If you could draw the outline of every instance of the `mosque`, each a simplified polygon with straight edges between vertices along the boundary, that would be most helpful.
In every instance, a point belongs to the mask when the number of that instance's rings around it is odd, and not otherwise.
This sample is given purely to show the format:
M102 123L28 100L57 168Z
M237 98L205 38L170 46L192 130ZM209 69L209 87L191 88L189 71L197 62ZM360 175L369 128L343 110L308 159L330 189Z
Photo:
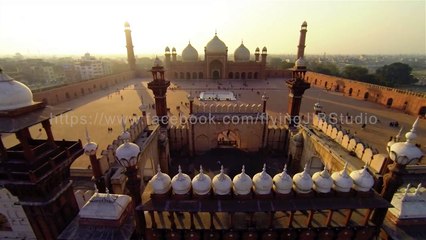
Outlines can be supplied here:
M32 93L27 87L0 71L0 134L15 134L20 143L7 149L0 140L0 237L15 239L292 239L374 239L380 235L386 224L385 219L391 218L397 224L425 223L426 212L417 206L425 201L419 184L413 194L409 186L399 202L394 196L401 186L412 179L412 171L424 155L416 144L419 117L402 141L400 133L387 144L387 155L375 152L356 138L321 114L322 106L318 103L313 106L315 117L312 123L301 124L297 122L304 93L311 86L306 80L306 67L303 57L307 23L303 23L299 45L298 59L286 84L290 91L286 124L278 128L269 126L264 114L267 108L268 96L264 95L259 99L259 104L198 104L192 95L188 96L190 116L198 120L210 115L217 124L211 125L195 121L181 127L170 126L167 108L167 90L171 83L165 78L173 60L167 69L157 58L151 70L152 78L147 87L154 92L156 114L161 121L157 124L149 124L144 110L138 120L127 127L123 120L123 133L99 155L97 145L86 130L87 143L83 145L81 141L55 140L49 119L69 110L34 101ZM192 160L215 149L261 154L270 150L279 153L278 162L282 170L275 172L262 159L251 165L243 165L239 158L231 159L237 167L221 166L217 173L200 164L197 172L188 173L187 166L176 166L172 152L186 152ZM227 60L227 47L216 37L206 47L205 65L190 73L214 79L240 75L262 78L262 61L244 64L259 64L259 68L238 68ZM81 154L86 154L90 160L95 190L90 196L74 192L69 169L71 163ZM130 69L135 68L129 25L125 24ZM46 132L47 139L34 139L28 128L40 124ZM249 126L245 122L225 123L226 117L252 120ZM390 202L400 207L388 213ZM169 71L180 76L182 70Z
M178 61L176 47L172 48L171 53L169 47L165 47L165 65L167 72L166 77L169 79L240 79L244 80L257 79L265 79L268 77L289 77L292 71L284 70L274 70L266 68L267 56L267 48L263 47L261 52L259 47L256 48L252 57L250 51L241 41L241 45L233 52L233 61L228 58L228 47L218 36L216 32L215 35L207 44L204 49L204 59L200 61L199 53L189 42L181 54L181 59ZM301 34L305 36L307 29L307 24L305 21L301 27Z

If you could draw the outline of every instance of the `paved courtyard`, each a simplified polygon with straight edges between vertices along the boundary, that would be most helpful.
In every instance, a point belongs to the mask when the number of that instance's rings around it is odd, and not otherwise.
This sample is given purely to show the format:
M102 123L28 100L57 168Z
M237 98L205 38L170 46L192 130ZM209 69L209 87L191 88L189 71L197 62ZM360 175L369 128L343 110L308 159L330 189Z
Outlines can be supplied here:
M127 125L141 115L140 106L144 105L148 112L148 117L155 115L155 110L151 107L154 102L152 93L147 87L147 83L152 79L134 79L124 84L116 86L107 90L103 90L59 105L59 107L68 107L74 109L61 116L52 119L53 132L56 139L81 139L85 144L85 127L88 128L92 140L99 144L99 152L107 147L122 131L121 122L122 114L125 118ZM373 124L368 124L362 130L362 123L344 124L344 128L348 129L366 143L384 153L386 144L390 136L395 136L400 129L388 126L390 122L397 121L404 129L403 134L410 129L415 117L374 103L348 98L339 93L330 92L317 88L311 88L306 91L302 103L301 113L308 119L312 113L314 103L320 101L323 106L323 110L328 114L335 113L339 116L351 115L353 119L373 120L377 118L380 122ZM188 93L198 97L201 91L212 90L221 90L232 91L237 97L237 101L220 101L220 103L255 104L260 104L262 93L270 97L267 104L267 111L272 120L269 125L279 125L283 122L287 108L288 90L283 79L271 79L267 80L247 80L246 84L241 80L174 80L167 95L167 103L170 110L170 115L176 117L180 114L188 114L187 97ZM426 120L422 119L419 125L417 143L421 144L422 150L426 153ZM72 168L78 168L87 169L90 163L87 156L82 156L73 163ZM41 125L31 128L33 138L45 138L44 131L40 131ZM16 144L15 136L3 136L6 147ZM216 103L213 101L202 101L207 104ZM112 127L112 131L107 130Z

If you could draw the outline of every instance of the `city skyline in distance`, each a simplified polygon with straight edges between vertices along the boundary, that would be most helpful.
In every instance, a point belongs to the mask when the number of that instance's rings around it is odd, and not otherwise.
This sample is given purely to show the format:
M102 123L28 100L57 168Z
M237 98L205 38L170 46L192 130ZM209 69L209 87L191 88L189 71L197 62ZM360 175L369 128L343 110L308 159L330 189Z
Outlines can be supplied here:
M24 55L81 55L85 52L95 54L125 54L124 22L129 21L131 28L135 53L139 56L162 55L166 46L175 47L179 55L190 41L200 54L204 55L204 47L217 31L219 38L227 44L229 56L243 42L253 55L255 47L267 46L269 54L296 54L300 27L303 21L307 21L308 27L306 53L314 54L425 54L426 42L425 1L398 1L394 2L380 1L247 1L163 1L139 2L131 0L125 1L56 1L0 0L0 43L0 56L12 55L18 52Z

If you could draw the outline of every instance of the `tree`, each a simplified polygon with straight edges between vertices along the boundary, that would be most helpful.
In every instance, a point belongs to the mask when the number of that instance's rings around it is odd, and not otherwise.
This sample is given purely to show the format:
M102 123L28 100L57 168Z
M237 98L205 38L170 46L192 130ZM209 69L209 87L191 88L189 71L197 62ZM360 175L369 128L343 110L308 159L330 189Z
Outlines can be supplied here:
M308 68L312 71L328 75L339 76L340 76L340 72L338 68L335 64L327 62L324 62L320 63L313 63L308 66Z
M279 69L282 62L282 59L277 57L272 57L269 62L269 66L273 69Z
M342 74L342 76L346 78L360 81L364 82L373 83L375 80L374 75L368 74L368 69L363 67L357 66L347 66L343 69Z
M406 85L412 84L417 82L419 80L417 79L411 75L412 69L408 64L400 63L401 62L397 62L389 65L386 65L382 67L377 69L375 75L378 81L382 84L387 86Z

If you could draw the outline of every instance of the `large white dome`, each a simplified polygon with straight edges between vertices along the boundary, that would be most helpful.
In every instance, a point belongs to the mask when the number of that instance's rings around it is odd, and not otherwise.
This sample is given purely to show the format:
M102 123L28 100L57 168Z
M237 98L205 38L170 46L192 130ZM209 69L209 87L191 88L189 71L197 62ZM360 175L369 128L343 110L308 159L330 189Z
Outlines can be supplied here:
M353 184L353 182L352 178L348 175L347 170L347 163L345 163L344 168L342 171L338 172L334 172L331 177L332 177L334 183L333 186L334 190L335 190L339 192L348 192L350 191Z
M189 43L186 48L182 51L182 60L185 62L193 62L198 61L198 53L196 49Z
M214 38L208 42L208 43L205 48L207 54L226 54L227 52L227 48L224 42L217 37L217 34L215 34Z
M234 54L234 58L235 62L248 62L250 59L250 51L245 47L243 43L241 43L241 45L235 50Z
M171 180L170 176L166 174L161 172L160 166L158 164L158 170L156 175L154 175L150 181L152 188L154 194L162 194L166 193L170 190L171 186Z
M200 173L193 178L192 180L192 184L193 192L198 195L205 195L209 193L211 188L211 178L207 175L203 173L203 170L201 165L200 168Z
M238 195L244 195L249 194L252 188L253 183L251 178L245 173L245 168L243 164L242 171L242 172L234 177L233 180L233 189L235 194Z
M182 172L181 167L179 164L178 173L178 174L174 176L172 180L171 181L172 188L174 193L177 194L186 194L190 191L191 187L191 180L189 176L187 174L183 173Z
M266 171L266 164L264 164L262 171L254 175L253 180L254 187L254 191L258 194L268 194L270 193L273 186L273 182L272 178Z
M276 193L286 194L290 193L293 185L293 183L292 179L287 173L286 164L285 166L282 173L276 174L273 178L274 185L273 187Z
M15 80L6 74L0 69L0 110L11 110L29 106L33 104L33 95L30 89L25 85Z
M230 193L231 191L232 185L232 181L228 175L224 173L223 166L221 166L221 168L220 173L215 176L214 177L212 181L212 185L214 193L218 195L226 195Z

